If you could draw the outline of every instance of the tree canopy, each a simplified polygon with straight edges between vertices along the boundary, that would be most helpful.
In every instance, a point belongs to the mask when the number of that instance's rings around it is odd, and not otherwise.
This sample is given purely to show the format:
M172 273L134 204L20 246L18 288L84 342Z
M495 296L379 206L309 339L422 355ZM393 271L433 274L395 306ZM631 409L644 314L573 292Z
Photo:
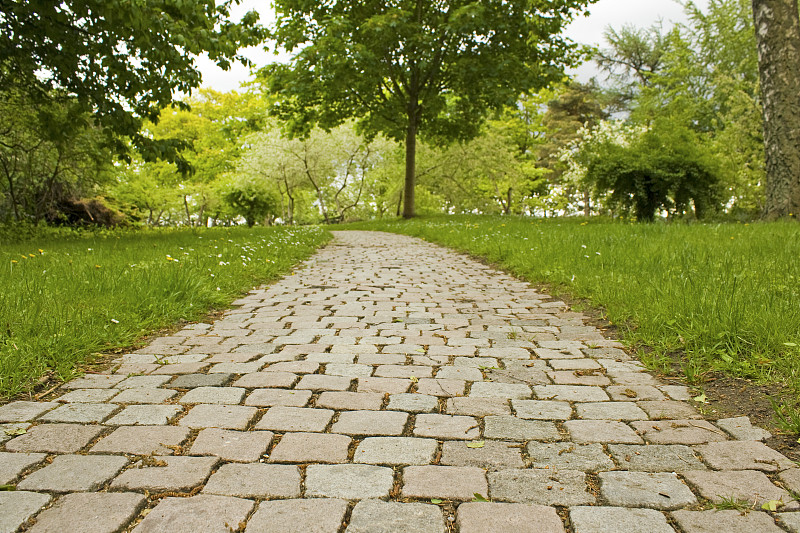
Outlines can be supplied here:
M140 131L144 120L157 121L161 109L177 103L174 96L178 90L187 94L201 83L201 75L195 64L196 55L205 53L222 68L228 68L232 60L246 61L237 54L240 47L259 43L263 38L263 31L257 24L258 15L251 11L239 22L229 21L230 8L241 0L229 0L218 3L213 0L186 1L182 0L0 0L0 94L15 93L24 97L39 109L44 124L67 135L86 122L73 120L53 121L44 103L56 100L69 100L77 106L76 118L87 112L101 127L108 141L119 154L127 154L127 144L121 137L130 138L148 160L160 157L177 158L182 144L165 140L155 142Z
M473 0L413 0L349 2L345 0L310 2L303 0L276 0L277 21L273 35L280 47L297 53L290 65L275 65L267 72L270 88L282 97L277 107L279 115L288 120L294 133L306 133L315 123L327 129L354 117L367 134L379 132L406 144L404 216L414 216L415 157L417 132L441 140L466 139L477 135L479 125L489 110L514 104L521 93L543 87L563 77L563 67L578 59L577 47L560 34L564 26L594 0L517 0L481 2Z

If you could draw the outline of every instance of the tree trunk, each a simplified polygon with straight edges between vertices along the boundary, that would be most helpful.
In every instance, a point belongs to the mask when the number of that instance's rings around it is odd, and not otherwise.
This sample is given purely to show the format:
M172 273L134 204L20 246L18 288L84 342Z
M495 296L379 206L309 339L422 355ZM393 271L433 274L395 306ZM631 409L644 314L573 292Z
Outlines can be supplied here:
M417 128L417 113L416 106L411 105L409 109L409 122L406 139L405 162L405 176L403 200L403 218L407 219L412 218L416 215L415 204L415 184L416 180L415 171L416 140Z
M763 104L764 137L766 161L766 199L764 217L771 220L792 215L800 216L800 18L798 14L798 0L752 0L759 60L759 71Z

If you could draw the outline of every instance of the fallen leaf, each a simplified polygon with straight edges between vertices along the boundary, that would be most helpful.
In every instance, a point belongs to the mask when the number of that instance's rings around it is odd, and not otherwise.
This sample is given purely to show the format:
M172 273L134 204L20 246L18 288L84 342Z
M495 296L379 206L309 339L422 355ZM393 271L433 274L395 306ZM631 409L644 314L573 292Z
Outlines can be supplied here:
M785 505L781 500L772 500L765 502L762 506L763 510L771 511L775 511L779 508Z
M431 498L433 499L430 500L432 504L440 504L444 501L440 499Z
M13 429L9 429L5 430L5 434L11 436L18 436L27 433L27 430L23 428L11 428Z
M409 378L412 383L417 383L419 381L417 377L413 376Z
M5 485L0 485L0 491L14 491L16 490L16 486L11 484L3 484Z
M693 400L699 403L708 403L705 393L703 393L695 397L693 397Z
M476 492L475 494L474 492L474 499L471 501L476 502L489 502L489 500L484 497L480 494Z
M484 447L485 443L485 441L475 441L471 442L467 442L466 445L469 448L480 448Z

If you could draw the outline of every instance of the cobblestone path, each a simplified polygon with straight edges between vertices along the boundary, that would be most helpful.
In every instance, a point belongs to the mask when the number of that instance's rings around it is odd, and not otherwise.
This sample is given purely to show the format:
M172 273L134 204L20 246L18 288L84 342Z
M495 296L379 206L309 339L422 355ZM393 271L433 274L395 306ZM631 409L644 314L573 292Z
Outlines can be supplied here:
M122 356L108 374L91 374L68 383L44 402L17 401L0 407L0 484L13 484L17 490L0 492L0 532L133 532L428 533L685 532L746 533L800 531L800 511L787 489L800 492L800 468L761 442L768 434L742 418L706 422L693 407L686 388L659 382L576 312L518 280L448 250L407 237L376 233L338 232L335 240L282 282L252 292L216 323L191 325L136 352ZM711 510L713 502L746 505L752 511ZM775 514L760 510L771 499L786 502Z

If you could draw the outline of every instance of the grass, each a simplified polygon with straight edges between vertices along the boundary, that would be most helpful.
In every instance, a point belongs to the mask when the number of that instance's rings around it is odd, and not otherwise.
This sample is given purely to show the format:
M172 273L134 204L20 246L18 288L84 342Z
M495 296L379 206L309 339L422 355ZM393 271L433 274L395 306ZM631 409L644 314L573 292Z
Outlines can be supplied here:
M270 280L287 271L329 238L329 234L318 228L216 228L146 231L122 231L86 234L57 232L1 245L0 251L0 398L8 398L33 387L41 375L51 373L64 380L76 374L81 364L91 360L96 353L131 345L137 338L181 320L197 320L213 308L223 307L254 286Z
M509 217L455 216L356 223L346 228L390 231L416 236L480 256L529 281L547 283L555 292L586 299L594 306L601 308L609 321L617 325L624 340L635 348L641 348L641 358L652 367L669 372L677 362L689 381L698 384L709 371L720 371L729 375L785 385L795 392L800 391L800 227L797 223L711 224L636 224L598 219L536 219Z

